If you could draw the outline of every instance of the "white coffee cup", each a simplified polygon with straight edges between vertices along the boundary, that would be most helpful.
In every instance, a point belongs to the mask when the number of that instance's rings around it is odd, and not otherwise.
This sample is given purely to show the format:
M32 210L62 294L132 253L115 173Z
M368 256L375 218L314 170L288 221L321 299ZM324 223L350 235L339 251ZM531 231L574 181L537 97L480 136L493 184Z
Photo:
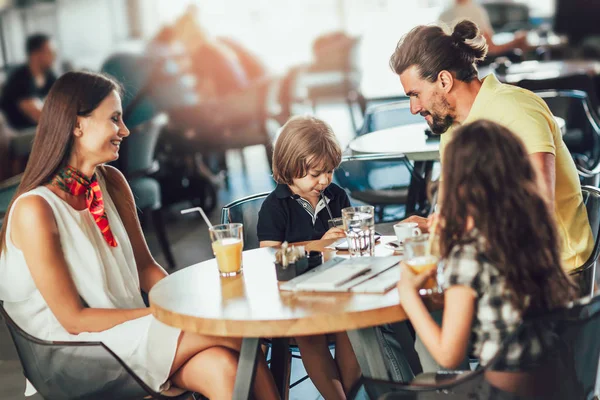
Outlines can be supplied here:
M407 238L421 235L422 231L418 228L418 224L413 222L402 222L394 225L394 229L397 239L401 243Z

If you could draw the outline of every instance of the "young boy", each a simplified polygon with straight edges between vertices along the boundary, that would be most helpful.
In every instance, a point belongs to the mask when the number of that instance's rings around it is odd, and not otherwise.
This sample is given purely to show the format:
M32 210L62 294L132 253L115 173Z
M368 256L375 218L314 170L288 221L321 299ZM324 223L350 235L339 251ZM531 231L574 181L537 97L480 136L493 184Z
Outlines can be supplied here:
M329 228L328 220L341 217L342 208L349 207L350 203L345 191L331 182L334 169L340 164L342 151L330 126L324 122L314 117L293 117L285 124L275 145L273 157L273 175L277 185L276 189L266 198L260 211L257 230L261 247L277 246L285 241L291 243L311 240L340 238L346 236L340 227ZM335 333L336 347L334 360L329 350L326 335L297 337L296 341L302 355L303 363L310 378L325 399L345 399L347 394L360 376L360 369L346 333Z

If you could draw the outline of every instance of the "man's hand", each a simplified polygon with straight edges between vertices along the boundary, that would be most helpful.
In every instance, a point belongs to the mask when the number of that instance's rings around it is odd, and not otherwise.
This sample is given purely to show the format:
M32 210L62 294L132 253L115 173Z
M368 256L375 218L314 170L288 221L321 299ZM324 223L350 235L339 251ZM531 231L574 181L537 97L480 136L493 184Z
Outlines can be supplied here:
M426 218L418 216L411 216L400 222L406 222L417 223L419 228L421 232L425 233L429 232L429 220Z

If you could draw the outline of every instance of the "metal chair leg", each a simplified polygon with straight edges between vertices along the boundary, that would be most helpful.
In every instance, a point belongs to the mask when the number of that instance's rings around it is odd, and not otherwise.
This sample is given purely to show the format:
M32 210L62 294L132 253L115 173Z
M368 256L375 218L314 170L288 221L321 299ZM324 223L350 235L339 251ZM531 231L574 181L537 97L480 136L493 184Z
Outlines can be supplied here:
M169 242L167 238L166 229L164 222L163 216L162 209L157 209L152 212L152 219L155 231L162 251L164 255L168 265L169 269L174 270L176 266L175 260L171 251Z

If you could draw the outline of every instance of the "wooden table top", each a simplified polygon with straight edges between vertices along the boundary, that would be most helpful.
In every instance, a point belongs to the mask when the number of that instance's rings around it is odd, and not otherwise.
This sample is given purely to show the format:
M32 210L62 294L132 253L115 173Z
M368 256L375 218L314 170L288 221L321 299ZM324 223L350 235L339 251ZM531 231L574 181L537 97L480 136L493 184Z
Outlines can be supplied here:
M151 309L155 317L164 323L187 331L210 335L237 337L289 337L337 332L373 326L405 320L406 316L399 302L398 294L395 288L383 294L286 292L279 290L274 265L274 248L263 248L243 252L243 273L233 278L221 278L218 274L216 261L212 259L180 270L162 280L154 286L149 295ZM326 250L323 257L329 260L336 252L324 249L334 241L307 242L307 250ZM376 247L376 256L388 256L394 253L382 244L394 240L394 236L384 236ZM347 256L346 252L337 252L339 256Z

